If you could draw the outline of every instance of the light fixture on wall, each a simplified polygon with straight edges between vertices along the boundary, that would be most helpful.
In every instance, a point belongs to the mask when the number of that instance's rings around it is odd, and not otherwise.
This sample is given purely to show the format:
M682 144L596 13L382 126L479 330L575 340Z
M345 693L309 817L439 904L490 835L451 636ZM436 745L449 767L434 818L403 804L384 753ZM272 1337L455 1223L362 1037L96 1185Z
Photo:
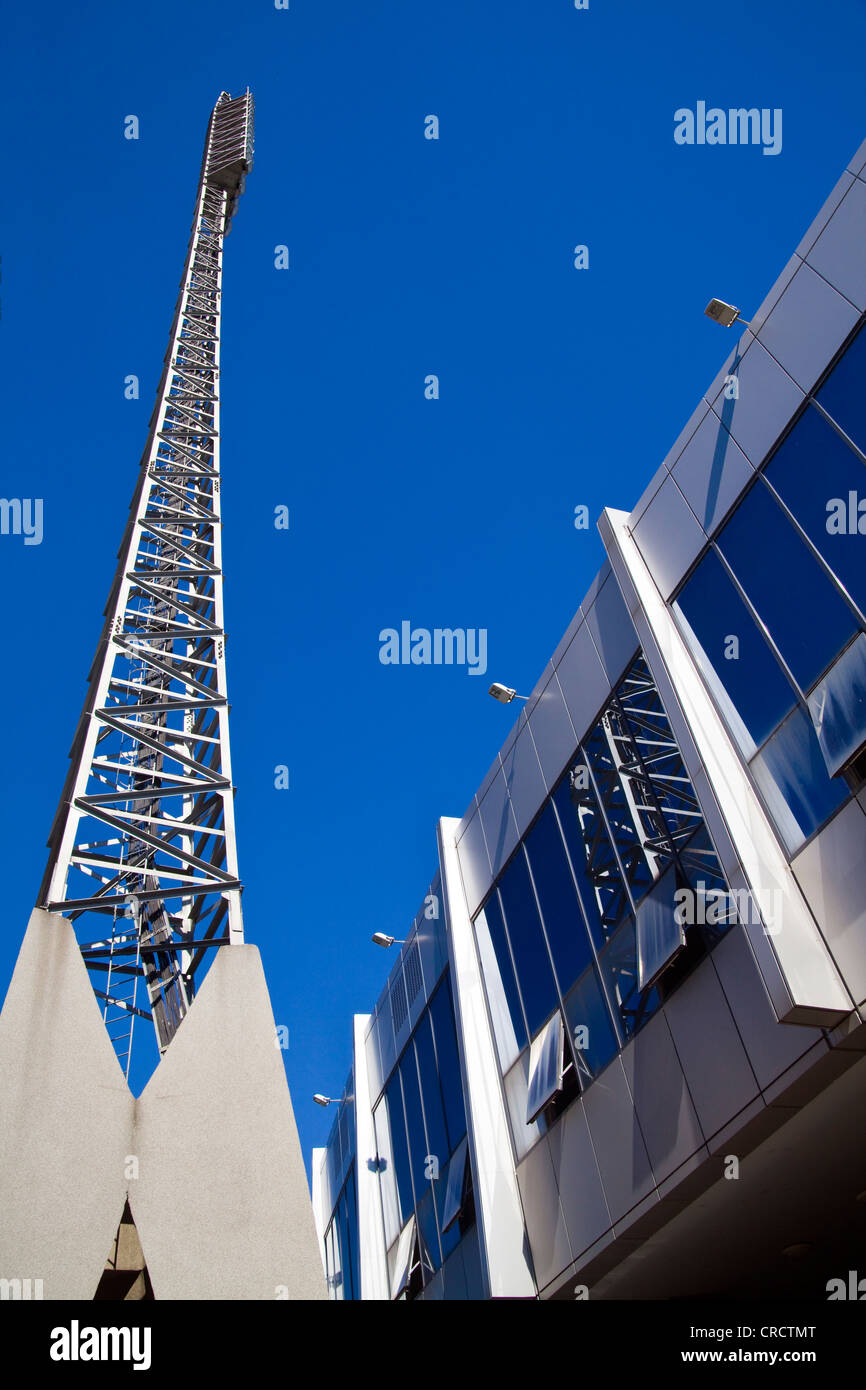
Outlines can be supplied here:
M501 703L509 703L515 699L527 700L531 697L520 695L513 689L499 683L493 683L489 689L488 694Z
M374 944L384 948L388 948L394 944L405 944L405 940L401 940L380 932L375 932L371 939Z
M736 307L718 299L712 298L704 311L705 315L722 326L729 327L738 322L742 322L745 326L749 326L749 322L741 318L740 310Z

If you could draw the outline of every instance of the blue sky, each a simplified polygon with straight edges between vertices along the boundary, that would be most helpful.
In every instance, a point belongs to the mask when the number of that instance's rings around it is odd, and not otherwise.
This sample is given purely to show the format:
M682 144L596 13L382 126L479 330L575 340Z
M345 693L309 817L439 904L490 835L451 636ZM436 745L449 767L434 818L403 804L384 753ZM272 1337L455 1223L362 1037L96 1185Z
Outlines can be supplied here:
M3 497L44 499L43 544L0 535L0 608L7 674L2 686L4 924L0 945L0 989L5 990L36 891L151 411L186 247L207 118L220 91L254 90L256 163L226 245L222 366L224 554L234 782L247 937L261 949L277 1020L290 1028L286 1064L304 1153L325 1140L333 1116L311 1104L313 1090L339 1094L350 1062L352 1013L370 1011L392 961L368 941L374 929L402 937L435 871L437 817L462 814L515 717L485 694L492 679L530 690L604 557L596 531L574 530L575 506L632 508L733 342L701 313L712 294L755 309L866 133L862 73L866 16L863 4L734 0L723 8L594 0L581 12L569 0L328 3L209 3L68 6L50 3L4 16L6 187L0 223ZM380 664L379 632L406 619L417 627L486 628L489 670ZM697 105L782 109L783 148L676 145L673 112ZM127 374L140 375L141 399L123 399ZM140 117L140 140L122 138L126 115ZM573 268L574 245L589 246L589 269ZM290 789L274 789L275 765L290 767ZM274 268L274 246L289 246L290 270ZM290 507L289 532L273 528L278 504ZM426 115L439 116L439 141L423 138ZM429 373L440 378L439 400L423 395Z

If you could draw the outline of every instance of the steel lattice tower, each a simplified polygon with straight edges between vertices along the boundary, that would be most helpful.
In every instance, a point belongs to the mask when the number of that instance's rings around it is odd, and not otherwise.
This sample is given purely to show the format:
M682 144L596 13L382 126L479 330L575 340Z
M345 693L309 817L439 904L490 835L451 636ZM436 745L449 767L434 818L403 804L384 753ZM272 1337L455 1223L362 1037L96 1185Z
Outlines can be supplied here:
M47 1299L325 1299L326 1287L280 1039L259 951L243 939L229 744L222 585L219 435L220 298L223 242L252 161L253 102L249 90L237 100L222 92L210 117L186 262L159 390L61 802L49 841L49 859L37 905L30 915L0 1018L0 1280L36 1272ZM153 1020L160 1059L137 1095L129 1087L134 1025L139 1017Z
M71 918L122 1069L128 1077L135 1019L152 1018L161 1055L179 1027L216 945L243 943L229 744L221 554L219 365L223 242L253 160L253 100L249 91L235 100L222 92L210 117L187 256L160 385L87 695L70 755L71 765L49 841L50 854L37 906Z

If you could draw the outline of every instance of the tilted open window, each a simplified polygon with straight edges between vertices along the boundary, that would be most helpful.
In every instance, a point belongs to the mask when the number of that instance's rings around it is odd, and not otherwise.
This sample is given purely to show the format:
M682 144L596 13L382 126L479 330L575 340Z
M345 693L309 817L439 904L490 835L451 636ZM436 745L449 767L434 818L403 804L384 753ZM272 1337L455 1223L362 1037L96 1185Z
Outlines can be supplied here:
M413 1213L401 1234L399 1240L393 1277L391 1297L394 1301L409 1285L413 1273L420 1260L418 1245L416 1219Z
M866 743L866 635L861 633L833 665L808 699L809 710L821 753L831 776L839 775L863 750Z
M563 1081L565 1040L562 1016L557 1010L532 1043L530 1048L526 1122L531 1125L542 1111L562 1089Z
M671 866L660 878L638 906L636 916L636 929L638 976L638 989L642 991L652 985L686 945L685 929L676 914L675 894L677 886L675 869Z
M449 1169L447 1186L442 1216L442 1232L446 1232L460 1216L464 1206L467 1182L468 1152L468 1137L464 1137L452 1157Z

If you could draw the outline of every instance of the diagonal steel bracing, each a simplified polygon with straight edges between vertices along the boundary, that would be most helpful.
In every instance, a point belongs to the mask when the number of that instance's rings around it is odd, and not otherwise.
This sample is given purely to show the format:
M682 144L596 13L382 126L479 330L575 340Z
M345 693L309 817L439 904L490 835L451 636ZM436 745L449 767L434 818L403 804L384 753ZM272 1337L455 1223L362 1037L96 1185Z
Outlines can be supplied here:
M252 162L253 101L249 92L234 100L222 93L209 122L187 257L157 400L81 718L70 754L71 765L49 841L50 856L37 905L72 917L120 1064L128 1076L135 1017L152 1019L162 1054L188 1009L200 974L218 944L243 942L229 742L222 585L219 437L220 307L223 241Z

